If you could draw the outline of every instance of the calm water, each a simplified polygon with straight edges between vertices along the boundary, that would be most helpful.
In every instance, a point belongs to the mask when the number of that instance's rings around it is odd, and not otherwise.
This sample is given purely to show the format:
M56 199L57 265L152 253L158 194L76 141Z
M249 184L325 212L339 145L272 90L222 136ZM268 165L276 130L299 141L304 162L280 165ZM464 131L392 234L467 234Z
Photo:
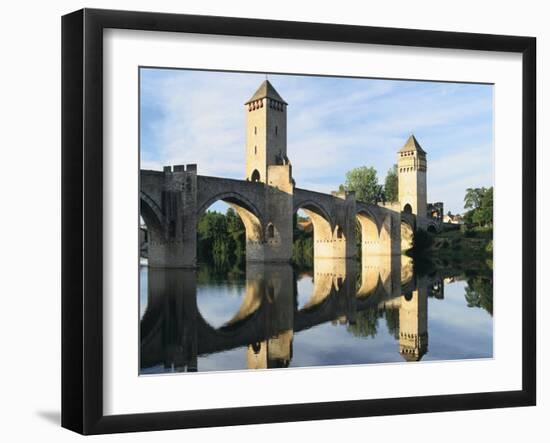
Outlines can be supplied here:
M140 269L140 292L141 374L172 372L232 370L438 360L490 358L493 352L492 286L491 278L473 270L432 271L429 275L415 275L411 260L405 257L378 258L363 264L341 260L319 260L310 272L299 271L288 265L247 265L246 269L220 273L206 266L194 271L149 269L146 265Z

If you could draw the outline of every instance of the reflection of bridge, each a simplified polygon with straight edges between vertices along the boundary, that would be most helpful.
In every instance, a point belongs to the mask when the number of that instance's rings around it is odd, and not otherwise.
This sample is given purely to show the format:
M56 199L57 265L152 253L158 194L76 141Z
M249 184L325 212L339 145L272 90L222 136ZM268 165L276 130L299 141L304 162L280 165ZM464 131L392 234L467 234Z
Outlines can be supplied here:
M202 316L197 306L196 293L196 274L194 270L148 269L148 307L141 321L141 368L159 365L180 370L197 370L197 356L246 346L248 368L287 367L292 357L293 334L333 320L353 326L360 312L370 309L399 309L399 351L406 360L419 360L427 350L427 295L434 282L425 278L415 279L411 262L405 257L391 256L378 258L362 265L362 269L358 271L356 262L351 260L319 260L315 262L312 292L307 303L299 309L297 303L297 291L292 267L287 264L247 264L245 295L239 309L227 323L218 329L211 326Z
M141 170L140 175L140 207L141 215L148 227L148 247L149 265L153 267L183 268L196 266L196 238L197 222L210 205L221 199L232 206L241 218L246 228L246 255L248 261L263 262L288 262L292 256L293 215L300 209L306 212L313 222L315 258L343 259L357 257L355 237L356 220L361 224L362 255L399 255L403 247L410 247L414 230L419 227L438 229L441 224L427 217L426 200L426 154L412 135L398 154L399 204L375 205L357 201L353 192L326 194L296 188L292 176L292 167L287 156L286 135L286 103L267 80L246 104L247 127L246 158L246 181L197 175L196 165L165 167L163 172Z

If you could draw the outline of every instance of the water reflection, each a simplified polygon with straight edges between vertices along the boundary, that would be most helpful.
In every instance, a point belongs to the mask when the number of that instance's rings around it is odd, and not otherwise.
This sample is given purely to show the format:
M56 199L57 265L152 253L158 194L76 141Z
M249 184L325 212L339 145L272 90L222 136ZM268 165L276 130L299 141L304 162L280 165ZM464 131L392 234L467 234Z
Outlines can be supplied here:
M293 366L330 365L433 359L492 357L492 317L488 305L492 308L492 288L451 272L435 272L430 275L416 275L412 261L407 256L370 257L361 263L355 261L323 259L315 261L312 272L301 272L286 264L247 264L245 273L236 272L228 278L221 278L203 271L166 269L141 268L141 283L140 364L142 373L187 372L202 370L283 368ZM433 324L428 314L432 301L441 305L436 307ZM451 296L450 300L445 299L445 287Z

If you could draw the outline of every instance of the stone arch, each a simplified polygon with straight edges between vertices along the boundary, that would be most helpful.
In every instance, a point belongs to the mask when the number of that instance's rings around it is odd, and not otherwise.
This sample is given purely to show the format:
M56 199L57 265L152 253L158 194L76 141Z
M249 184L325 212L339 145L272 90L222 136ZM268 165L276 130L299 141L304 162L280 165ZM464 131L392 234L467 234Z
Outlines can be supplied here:
M403 212L404 212L408 214L412 214L412 206L408 203L406 203L403 207Z
M221 192L213 195L204 201L197 209L197 221L201 217L208 208L217 201L221 200L231 205L236 205L246 210L260 220L262 218L260 211L256 205L246 196L236 192Z
M362 254L366 254L368 250L376 246L379 240L379 231L378 226L376 220L373 215L363 209L357 213L357 220L359 224L361 231L361 249Z
M392 218L390 214L379 214L384 217L381 223L371 212L361 208L357 213L357 219L361 232L361 278L357 294L358 297L364 297L372 294L381 289L389 293L391 288L387 286L391 284L391 266L392 244L391 232L392 226Z
M325 208L324 206L312 200L304 200L304 201L296 203L293 210L295 214L299 209L307 210L314 213L323 219L328 223L331 228L333 224L332 218L329 212Z
M164 216L161 209L153 199L149 195L142 191L140 191L140 214L149 229L161 231L164 220Z
M314 258L328 257L332 257L333 237L333 232L331 220L327 212L319 205L311 201L307 201L295 206L294 213L301 209L305 212L312 222L313 229Z
M254 254L254 250L258 248L264 242L263 238L262 219L261 213L255 205L246 197L234 192L223 192L215 195L206 200L198 209L196 219L197 223L208 208L217 201L223 201L233 208L242 221L245 227L246 249L247 259Z

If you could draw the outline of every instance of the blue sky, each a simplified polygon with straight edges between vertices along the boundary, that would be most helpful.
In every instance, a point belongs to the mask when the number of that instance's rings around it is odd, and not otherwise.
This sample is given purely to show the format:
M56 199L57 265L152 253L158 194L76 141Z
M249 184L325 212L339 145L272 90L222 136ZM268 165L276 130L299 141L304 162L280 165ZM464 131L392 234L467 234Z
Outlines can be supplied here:
M386 173L396 161L396 154L412 132L428 155L428 202L444 201L446 211L463 212L463 198L466 187L493 186L493 87L489 85L305 76L269 74L269 80L288 104L288 152L297 186L322 192L331 192L344 182L346 171L359 166L372 166L377 169L379 181L383 182ZM141 102L141 168L161 170L164 165L197 163L199 174L243 179L245 171L245 103L265 78L264 74L235 73L141 68L140 98Z

